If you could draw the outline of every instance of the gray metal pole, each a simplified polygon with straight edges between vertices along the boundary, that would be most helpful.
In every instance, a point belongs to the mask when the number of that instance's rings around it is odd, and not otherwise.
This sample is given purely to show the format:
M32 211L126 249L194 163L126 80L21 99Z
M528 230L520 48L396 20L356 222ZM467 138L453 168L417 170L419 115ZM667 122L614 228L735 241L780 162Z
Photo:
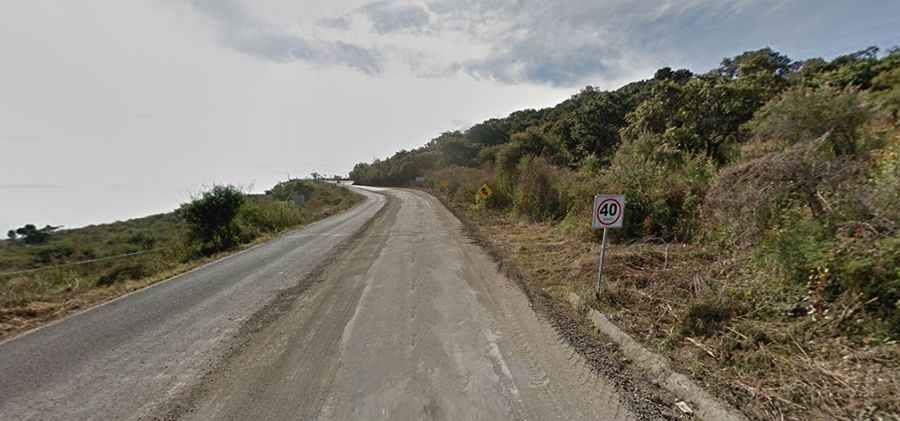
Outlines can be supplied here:
M604 228L602 237L601 248L598 266L598 277L596 291L596 295L598 300L602 289L602 284L603 266L605 254L607 246L607 230L608 229Z

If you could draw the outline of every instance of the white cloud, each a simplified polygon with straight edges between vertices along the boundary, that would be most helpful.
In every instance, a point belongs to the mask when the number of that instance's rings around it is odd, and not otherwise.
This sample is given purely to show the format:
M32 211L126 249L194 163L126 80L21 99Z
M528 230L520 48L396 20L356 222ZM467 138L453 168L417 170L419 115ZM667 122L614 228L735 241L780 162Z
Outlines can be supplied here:
M663 66L689 67L696 71L704 71L717 64L723 57L735 55L745 50L770 46L804 58L811 54L835 54L834 43L846 44L845 51L885 41L897 43L900 39L865 22L877 22L883 28L900 23L900 3L839 1L823 3L813 0L802 0L789 3L777 0L663 0L426 0L422 2L387 0L368 4L347 15L352 17L361 14L372 23L372 35L398 48L409 41L390 36L399 31L418 33L421 38L437 40L464 35L466 44L452 47L459 51L473 50L479 53L446 59L425 58L422 53L413 63L428 63L428 68L442 68L445 72L428 72L414 67L416 73L443 74L448 70L457 69L477 78L512 83L535 83L556 86L574 86L585 83L609 85L629 80ZM841 31L843 35L834 40L833 31Z
M192 0L191 5L198 11L212 18L220 31L220 39L226 46L255 57L282 63L300 61L316 64L334 64L347 66L361 71L367 74L379 74L382 70L382 60L377 51L341 41L310 40L283 28L279 28L252 15L240 0ZM339 27L340 21L330 20Z

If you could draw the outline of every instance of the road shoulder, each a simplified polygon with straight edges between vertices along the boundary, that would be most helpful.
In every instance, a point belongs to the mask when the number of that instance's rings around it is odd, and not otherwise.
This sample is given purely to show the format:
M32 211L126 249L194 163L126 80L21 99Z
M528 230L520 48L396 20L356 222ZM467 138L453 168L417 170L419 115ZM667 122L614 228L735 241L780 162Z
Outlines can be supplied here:
M530 284L527 275L518 268L511 256L488 237L476 222L463 211L449 204L439 196L434 196L463 223L467 236L486 251L496 262L503 273L517 284L530 300L535 311L550 322L562 338L589 362L591 369L609 378L632 411L641 419L674 419L691 418L697 415L706 415L705 419L744 419L742 415L705 393L686 377L671 370L663 357L628 345L638 343L619 330L620 335L610 335L613 331L599 329L587 306L572 306L566 296L562 299ZM694 413L686 413L677 407L675 403L683 401L689 405ZM703 408L702 414L695 410Z

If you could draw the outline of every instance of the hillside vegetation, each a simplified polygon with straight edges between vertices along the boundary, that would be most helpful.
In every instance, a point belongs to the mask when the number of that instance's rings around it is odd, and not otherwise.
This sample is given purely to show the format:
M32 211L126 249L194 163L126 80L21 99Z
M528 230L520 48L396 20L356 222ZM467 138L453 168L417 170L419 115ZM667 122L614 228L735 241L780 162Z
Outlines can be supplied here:
M291 179L278 184L264 195L248 195L231 186L215 186L173 212L125 221L60 231L54 228L41 230L24 229L12 239L0 243L0 338L72 311L122 294L183 272L240 247L267 239L281 231L321 219L353 206L362 199L361 195L332 184Z
M535 290L561 298L570 290L591 298L598 238L590 229L591 197L597 193L624 193L628 202L624 229L614 230L607 282L601 298L592 303L650 347L669 356L675 364L752 417L761 419L888 418L900 414L900 361L896 339L900 337L900 229L900 49L881 52L875 47L831 59L795 61L767 47L723 60L721 66L701 75L663 67L651 78L609 92L588 87L552 108L519 111L474 125L467 130L443 133L419 149L398 152L390 158L356 165L349 176L360 185L409 186L417 176L426 176L425 186L472 221L507 258L521 268ZM487 183L492 195L476 194Z

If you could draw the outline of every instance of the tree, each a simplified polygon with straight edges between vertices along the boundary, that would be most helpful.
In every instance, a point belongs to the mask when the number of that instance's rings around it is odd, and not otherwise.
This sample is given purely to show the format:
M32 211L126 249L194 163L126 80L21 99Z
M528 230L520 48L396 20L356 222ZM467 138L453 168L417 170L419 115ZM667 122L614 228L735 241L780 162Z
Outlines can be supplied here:
M689 70L685 69L681 69L674 71L669 67L664 67L656 71L654 78L655 80L664 81L673 81L677 83L683 83L689 80L693 75Z
M47 225L43 228L39 229L33 224L28 224L15 230L10 230L7 234L11 240L15 240L21 237L24 243L31 245L41 244L47 241L52 233L62 227L60 226L55 226Z
M878 56L879 49L873 46L850 54L837 57L829 63L829 71L821 75L821 79L826 83L840 89L850 86L857 87L863 89L870 89L872 80L878 75L878 69L876 68L879 63Z
M217 185L191 201L182 205L179 210L180 214L188 224L191 238L199 243L201 252L207 255L232 248L240 242L240 229L234 221L244 201L244 195L239 189L233 186L225 186Z
M476 145L456 130L455 132L446 132L431 142L442 157L445 166L470 166L475 163L474 159L478 153L478 149Z
M658 134L663 141L683 151L690 152L701 152L721 163L725 160L723 145L740 140L740 126L751 118L760 105L757 90L743 83L737 83L719 76L707 76L703 78L695 78L682 85L671 82L660 83L653 90L653 95L627 116L628 126L621 131L624 137L634 140L645 134Z
M508 142L509 135L502 128L498 120L493 119L475 125L473 126L465 132L465 137L482 146L492 146Z
M745 77L758 74L779 75L785 75L790 69L791 61L789 57L767 47L762 49L745 52L733 58L725 58L717 70L719 74L730 79Z

